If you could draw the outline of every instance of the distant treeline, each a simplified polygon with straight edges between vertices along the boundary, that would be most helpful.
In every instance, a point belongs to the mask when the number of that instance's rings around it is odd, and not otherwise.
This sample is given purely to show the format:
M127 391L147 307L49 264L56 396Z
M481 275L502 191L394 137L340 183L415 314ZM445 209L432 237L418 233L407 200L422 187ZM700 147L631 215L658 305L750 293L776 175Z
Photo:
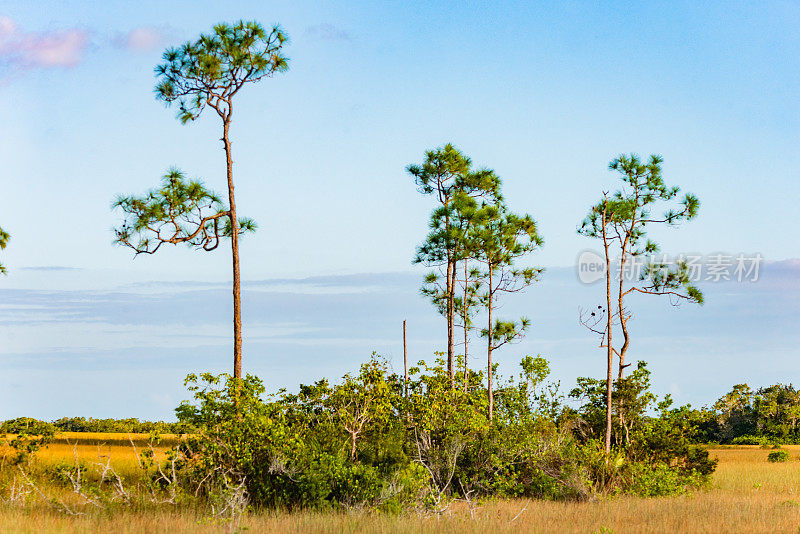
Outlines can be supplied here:
M5 421L0 426L0 433L6 433L15 434L23 432L29 432L33 429L48 425L56 432L134 433L143 434L185 434L194 431L187 423L171 423L160 421L154 422L144 421L134 418L116 419L110 418L100 419L80 417L64 417L48 423L27 417L22 417Z
M797 422L800 417L800 390L795 389L792 385L776 384L753 391L747 384L737 384L711 407L693 411L693 417L698 430L697 441L734 444L800 443L800 429Z

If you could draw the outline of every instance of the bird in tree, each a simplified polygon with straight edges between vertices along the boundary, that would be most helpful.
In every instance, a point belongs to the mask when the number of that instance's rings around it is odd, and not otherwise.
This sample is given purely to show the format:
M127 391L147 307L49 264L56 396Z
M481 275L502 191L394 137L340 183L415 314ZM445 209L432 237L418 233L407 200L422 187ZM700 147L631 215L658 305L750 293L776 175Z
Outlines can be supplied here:
M660 205L675 200L680 191L679 187L667 187L662 176L663 157L653 154L645 163L635 154L622 154L609 164L609 169L618 173L623 187L612 195L605 192L601 201L593 207L578 229L579 234L600 240L604 250L606 292L605 306L597 306L589 313L581 313L581 323L601 337L600 346L606 349L607 365L606 390L606 417L605 450L610 453L611 447L613 368L614 355L618 360L618 379L622 379L625 368L629 366L625 361L630 342L628 323L632 315L625 302L626 297L632 294L667 295L676 302L685 301L702 304L704 299L701 291L691 283L687 261L679 260L672 265L653 259L660 246L648 237L647 230L654 226L674 226L696 217L700 202L693 194L685 194L675 207L669 207L659 215L652 212ZM637 277L634 267L637 261L649 255L651 259ZM622 344L616 347L612 344L613 330L618 324L622 337ZM615 270L612 265L615 256L620 260ZM611 287L615 277L617 287ZM625 417L620 406L620 418Z
M288 60L282 51L289 39L280 27L274 26L268 31L258 23L241 21L234 24L217 24L210 33L201 35L197 40L165 51L162 62L155 70L158 81L155 89L156 97L170 106L177 105L177 118L184 124L198 119L207 108L213 110L221 121L223 150L225 154L228 197L227 207L223 208L210 197L217 197L204 189L197 189L197 183L185 183L179 180L164 190L164 196L175 193L186 194L185 186L193 186L199 206L188 205L195 201L190 197L176 199L179 205L191 209L192 222L183 221L193 229L187 232L184 226L170 242L198 243L207 250L217 247L219 235L230 237L232 257L233 282L234 378L241 378L242 340L241 327L241 290L238 235L255 227L251 220L238 218L234 190L234 179L230 132L234 108L234 98L244 86L271 77L288 69ZM167 211L162 213L156 206L173 201L157 194L149 203L150 211L143 204L119 202L115 205L123 209L130 208L134 218L160 216L159 220L175 227L174 213ZM137 228L150 235L140 242L157 248L161 233L154 231L151 225ZM201 217L195 211L201 204L206 210ZM219 218L228 218L224 226L218 223ZM188 215L190 211L181 211L182 215Z
M7 232L0 228L0 250L4 250L6 247L11 237ZM4 265L0 262L0 274L7 274L7 271Z

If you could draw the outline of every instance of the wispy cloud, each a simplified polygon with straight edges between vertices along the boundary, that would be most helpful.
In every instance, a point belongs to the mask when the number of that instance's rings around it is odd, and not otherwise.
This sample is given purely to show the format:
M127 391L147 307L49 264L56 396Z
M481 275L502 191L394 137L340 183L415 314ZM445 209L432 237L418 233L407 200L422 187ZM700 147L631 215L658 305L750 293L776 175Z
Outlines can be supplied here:
M74 67L82 61L89 42L89 32L79 28L71 28L59 29L42 32L26 32L20 29L14 20L6 16L0 16L0 63L8 66L10 71L15 71L32 69L67 68Z
M26 271L73 271L82 270L82 269L75 267L52 265L54 266L34 266L22 267L21 270Z
M352 37L350 33L331 24L324 23L322 24L314 25L306 28L306 32L309 37L323 40L338 41L351 41Z
M163 28L148 26L134 28L127 32L118 34L112 39L112 43L115 47L136 52L148 52L159 48L165 43L167 31Z

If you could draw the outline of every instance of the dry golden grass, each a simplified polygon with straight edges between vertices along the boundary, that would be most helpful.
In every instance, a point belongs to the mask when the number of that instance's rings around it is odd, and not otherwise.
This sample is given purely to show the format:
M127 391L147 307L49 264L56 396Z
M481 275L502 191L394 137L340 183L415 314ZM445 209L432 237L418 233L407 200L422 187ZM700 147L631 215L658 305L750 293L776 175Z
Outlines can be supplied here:
M61 461L74 461L75 457L86 462L104 462L110 458L115 469L123 476L133 473L138 469L139 462L137 457L145 448L149 448L150 438L149 434L93 433L64 432L56 435L52 443L46 448L36 453L36 461L43 463L55 463ZM179 437L175 435L164 435L159 443L153 447L157 459L162 460L166 457L166 450L178 442ZM14 436L8 434L4 440L0 440L0 459L14 452L7 444Z
M298 533L378 532L405 533L440 532L445 533L478 532L629 533L752 533L800 532L800 446L788 446L792 458L788 463L774 464L765 461L769 451L757 447L715 448L711 454L721 460L711 488L690 496L648 499L625 497L581 503L510 501L489 502L475 509L473 519L465 506L454 507L449 515L440 518L412 515L396 516L374 513L283 513L252 515L243 518L241 525L251 532ZM216 532L228 530L229 525L190 509L177 510L165 507L140 512L122 509L115 513L99 512L78 517L65 516L42 505L24 509L0 508L0 532L112 532L116 533L175 532ZM107 445L100 452L113 455L114 459L135 461L131 451L125 452L122 444ZM72 457L72 448L48 450L51 461L64 454L64 460ZM81 454L90 454L90 446L86 445Z

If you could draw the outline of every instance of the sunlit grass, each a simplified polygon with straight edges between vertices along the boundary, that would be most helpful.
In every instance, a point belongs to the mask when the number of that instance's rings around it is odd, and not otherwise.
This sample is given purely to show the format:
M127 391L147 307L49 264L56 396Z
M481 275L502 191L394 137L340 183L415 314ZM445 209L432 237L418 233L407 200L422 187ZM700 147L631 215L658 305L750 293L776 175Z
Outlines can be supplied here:
M545 532L562 533L630 532L699 533L798 532L800 521L800 446L785 446L792 456L789 462L767 463L768 450L754 446L711 449L712 455L721 461L710 488L682 497L645 499L632 497L620 497L581 503L571 503L515 500L480 503L471 511L461 502L439 517L412 513L398 516L367 512L329 513L310 512L250 514L243 518L240 526L251 532L289 533L366 532L417 533L437 531L443 533L472 532ZM218 532L231 526L209 516L205 511L168 505L119 508L113 512L88 509L85 516L71 517L58 512L39 502L31 502L26 508L0 507L0 532L110 532L133 533L172 531L177 532ZM110 457L119 470L135 470L136 458L130 443L91 435L74 449L85 462ZM72 460L74 447L66 443L57 443L38 454L37 462L43 463ZM158 447L157 452L162 456L165 450Z
M157 443L152 441L149 434L119 433L90 433L64 432L56 435L52 443L35 454L34 461L40 464L53 464L59 462L72 462L77 459L89 463L104 463L110 459L115 469L122 475L134 475L139 468L141 454L146 449L152 448L156 458L162 461L166 456L166 451L180 440L178 435L163 435ZM0 457L6 460L14 451L7 445L14 436L8 434L4 440L0 441Z

